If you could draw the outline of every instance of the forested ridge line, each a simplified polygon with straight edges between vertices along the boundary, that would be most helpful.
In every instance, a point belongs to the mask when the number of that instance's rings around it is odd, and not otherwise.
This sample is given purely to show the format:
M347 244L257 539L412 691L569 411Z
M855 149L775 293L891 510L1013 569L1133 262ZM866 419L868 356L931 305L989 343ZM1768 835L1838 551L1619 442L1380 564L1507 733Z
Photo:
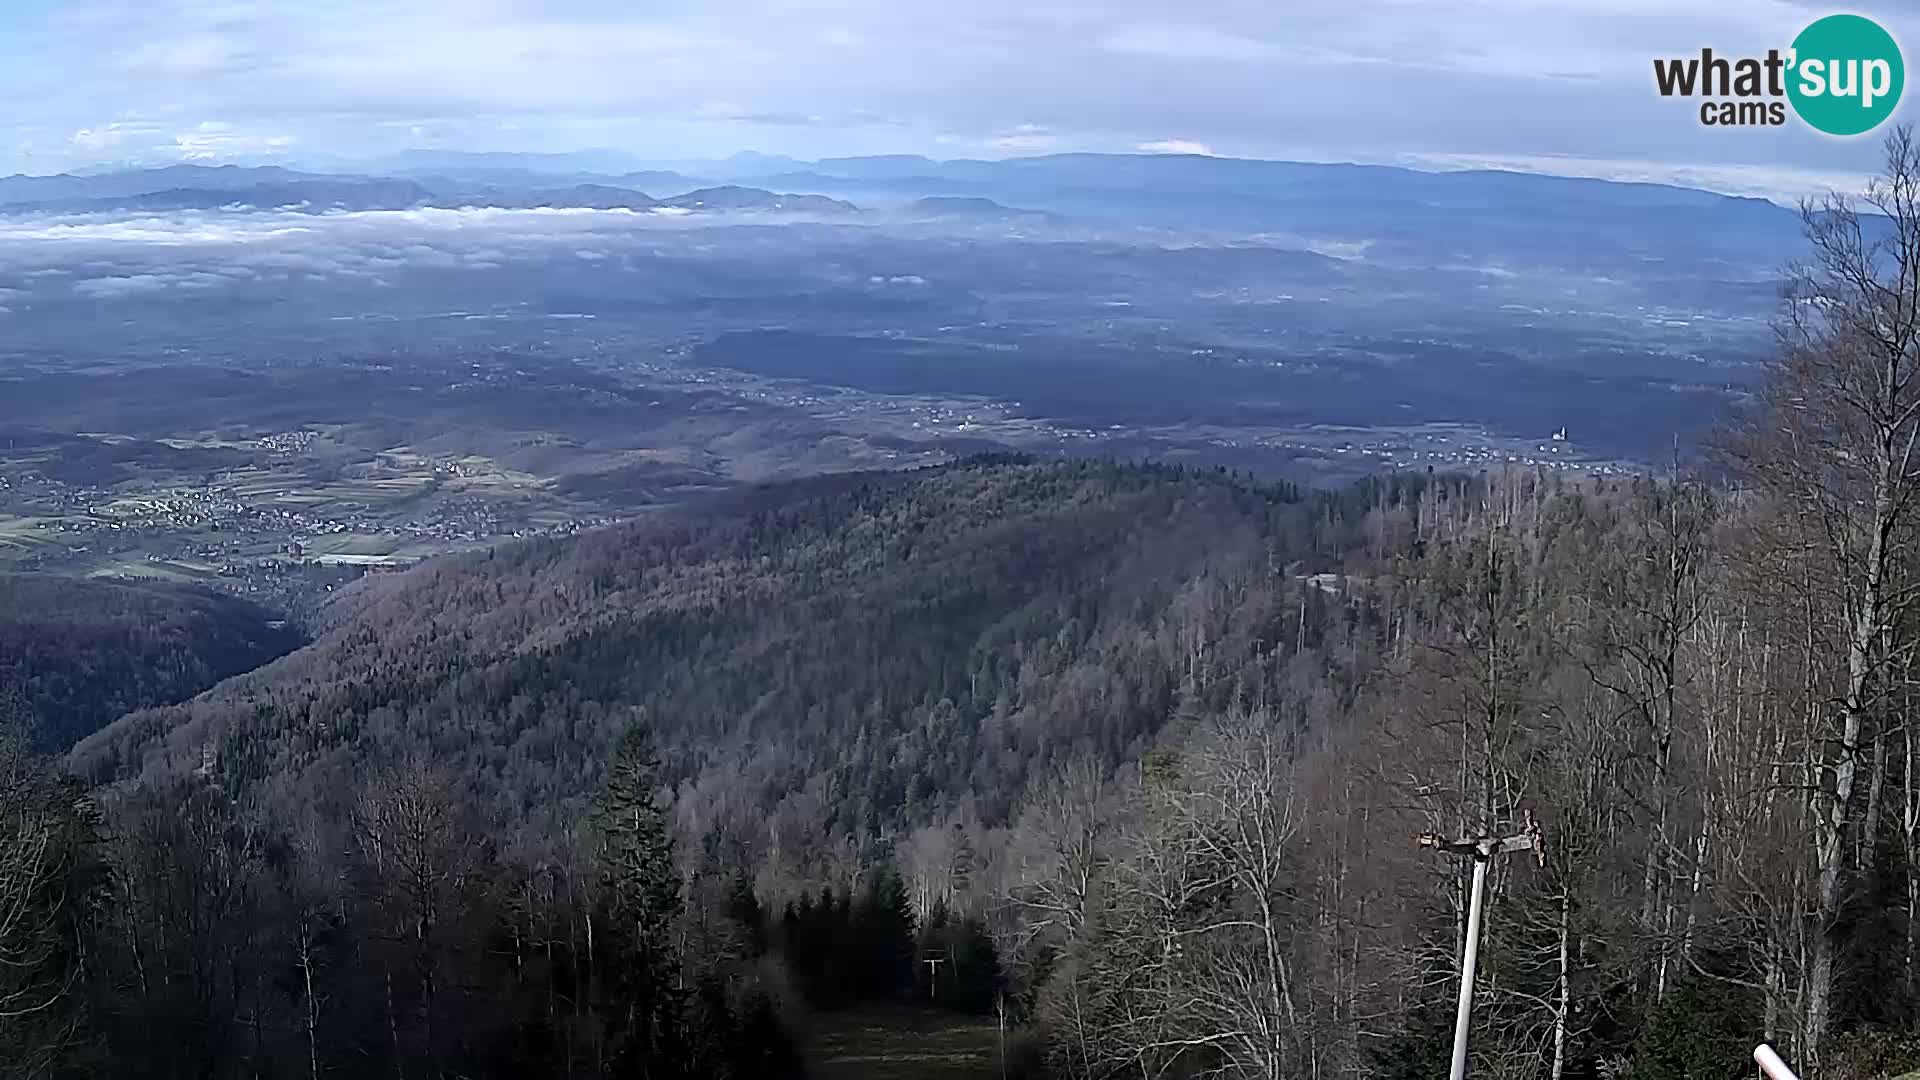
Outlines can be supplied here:
M73 579L53 575L0 574L0 689L19 695L35 719L33 742L41 751L60 753L130 710L180 702L231 676L257 667L303 644L299 632L257 605L196 586L118 579Z

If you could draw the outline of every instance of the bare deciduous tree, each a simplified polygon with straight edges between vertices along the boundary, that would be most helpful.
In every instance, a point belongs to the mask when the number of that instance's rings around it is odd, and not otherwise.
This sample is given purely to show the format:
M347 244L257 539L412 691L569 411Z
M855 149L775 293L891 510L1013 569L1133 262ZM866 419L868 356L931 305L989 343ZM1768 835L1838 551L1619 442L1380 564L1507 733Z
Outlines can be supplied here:
M1837 970L1846 946L1843 913L1853 899L1865 829L1875 818L1885 712L1895 670L1904 669L1915 640L1909 628L1920 586L1895 575L1898 565L1911 565L1920 514L1920 357L1920 151L1909 129L1901 128L1887 139L1884 172L1869 185L1863 206L1838 194L1802 209L1811 258L1794 267L1779 328L1781 350L1762 391L1762 406L1733 449L1746 477L1780 513L1771 551L1783 564L1798 562L1821 603L1809 632L1816 642L1817 690L1807 705L1811 730L1817 930L1812 939L1805 1009L1808 1054L1817 1057L1821 1036L1833 1025Z
M72 878L80 854L74 794L52 779L29 753L24 735L5 701L0 699L0 1078L48 1076L77 1035L70 1003L79 968L72 935L77 906L82 903Z

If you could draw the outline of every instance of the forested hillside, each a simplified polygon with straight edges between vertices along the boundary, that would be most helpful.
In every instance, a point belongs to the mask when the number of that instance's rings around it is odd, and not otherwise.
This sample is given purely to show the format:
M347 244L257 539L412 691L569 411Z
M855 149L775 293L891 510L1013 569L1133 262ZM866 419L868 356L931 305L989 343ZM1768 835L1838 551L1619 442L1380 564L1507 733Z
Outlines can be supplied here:
M1806 1054L1806 1004L1816 977L1801 916L1821 818L1781 759L1822 767L1821 673L1819 606L1756 558L1802 557L1767 498L1654 479L1569 483L1555 476L1399 477L1320 494L1156 467L988 459L905 475L854 476L751 493L705 509L564 541L531 542L366 583L319 642L184 705L130 715L71 755L79 775L111 786L102 823L110 941L89 959L93 1019L120 1053L166 1057L175 1075L289 1072L369 1054L433 1076L533 1067L601 1072L649 1054L726 1069L794 1068L811 1012L925 995L958 1012L1004 1010L1020 1028L1011 1069L1078 1078L1155 1070L1424 1076L1444 1067L1463 869L1412 845L1416 831L1475 836L1543 822L1546 861L1501 863L1494 874L1476 1052L1480 1068L1592 1077L1623 1066L1662 1079L1738 1062L1756 1032ZM1880 906L1851 908L1832 990L1833 1028L1900 1029L1913 983L1876 966L1874 943L1909 939L1907 820L1884 807L1843 904L1864 904L1877 874ZM156 969L218 990L195 1005L153 985ZM202 1034L159 1050L144 1038L158 1014ZM1885 801L1908 774L1889 743L1877 771Z
M1470 1050L1475 1076L1645 1080L1743 1076L1760 1039L1824 1080L1888 1077L1920 1061L1920 741L1910 720L1920 667L1920 147L1900 133L1871 232L1844 203L1807 216L1814 258L1795 276L1765 391L1721 433L1715 479L1504 472L1474 477L1393 476L1330 494L1150 466L999 459L778 487L577 538L516 544L365 584L314 644L179 706L134 713L76 747L65 778L0 741L0 1076L786 1077L800 1075L820 1013L902 1003L997 1020L1003 1077L1435 1077L1446 1067L1472 870L1416 836L1476 841L1537 829L1544 846L1492 860Z
M44 751L62 752L114 719L138 708L177 703L232 675L247 671L290 651L301 643L299 634L262 609L235 598L196 588L157 583L70 579L52 576L0 574L0 689L22 697L22 705L35 717L34 744Z
M1384 491L1320 497L1162 468L983 460L909 475L881 475L740 499L698 515L623 527L573 541L522 544L377 583L353 616L308 649L187 705L131 716L74 753L79 773L97 781L213 769L229 786L270 786L290 805L323 802L361 768L422 751L457 769L491 812L542 831L570 820L598 781L612 743L637 715L662 738L670 776L714 793L707 824L760 833L768 811L795 829L877 838L973 801L987 818L1001 820L1032 778L1079 751L1113 764L1139 756L1169 717L1224 706L1232 685L1263 686L1299 636L1297 572L1336 568L1346 545L1341 500L1400 497Z
M634 1051L622 1001L667 1009L647 1028L690 1062L738 1052L786 1065L810 1011L915 997L974 1014L1014 1002L986 893L908 851L996 842L1031 791L1071 760L1124 768L1176 730L1307 675L1341 698L1360 675L1324 669L1319 653L1361 663L1334 576L1348 553L1406 540L1405 522L1377 514L1433 487L1425 477L1321 494L1160 467L997 458L913 473L843 477L746 493L702 509L563 541L535 541L363 583L316 643L181 706L133 714L73 752L75 772L110 787L104 826L116 855L113 945L94 956L96 1022L120 1053L163 1057L178 1076L289 1069L371 1053L425 1071L543 1066L597 1070ZM176 1018L201 1039L153 1047L142 1033L183 1006L150 982L156 967L221 989ZM595 925L636 904L693 943L664 957ZM663 965L646 985L613 985L592 971L610 962ZM659 989L670 971L711 988L686 999ZM936 986L919 957L949 963ZM277 1034L247 1046L253 1024Z

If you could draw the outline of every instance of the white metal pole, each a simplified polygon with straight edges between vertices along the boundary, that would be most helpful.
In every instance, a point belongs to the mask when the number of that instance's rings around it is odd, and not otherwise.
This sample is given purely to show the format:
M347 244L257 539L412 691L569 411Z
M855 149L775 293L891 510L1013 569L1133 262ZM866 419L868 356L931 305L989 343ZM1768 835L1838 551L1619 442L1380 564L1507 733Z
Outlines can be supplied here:
M1468 919L1462 959L1461 980L1454 1036L1450 1080L1464 1080L1467 1066L1468 1036L1482 914L1484 886L1489 857L1483 854L1475 854Z

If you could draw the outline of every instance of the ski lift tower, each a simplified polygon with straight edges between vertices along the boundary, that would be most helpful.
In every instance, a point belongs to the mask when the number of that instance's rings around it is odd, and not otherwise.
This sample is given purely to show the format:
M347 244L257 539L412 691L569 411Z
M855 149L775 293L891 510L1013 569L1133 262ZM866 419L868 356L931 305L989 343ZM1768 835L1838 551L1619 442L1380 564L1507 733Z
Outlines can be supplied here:
M1510 836L1448 839L1434 833L1424 833L1415 838L1419 845L1447 854L1473 858L1468 920L1462 952L1461 977L1453 1044L1450 1080L1465 1080L1469 1026L1488 866L1495 856L1532 850L1538 864L1544 866L1544 844L1542 832L1532 813L1527 812L1523 831Z

